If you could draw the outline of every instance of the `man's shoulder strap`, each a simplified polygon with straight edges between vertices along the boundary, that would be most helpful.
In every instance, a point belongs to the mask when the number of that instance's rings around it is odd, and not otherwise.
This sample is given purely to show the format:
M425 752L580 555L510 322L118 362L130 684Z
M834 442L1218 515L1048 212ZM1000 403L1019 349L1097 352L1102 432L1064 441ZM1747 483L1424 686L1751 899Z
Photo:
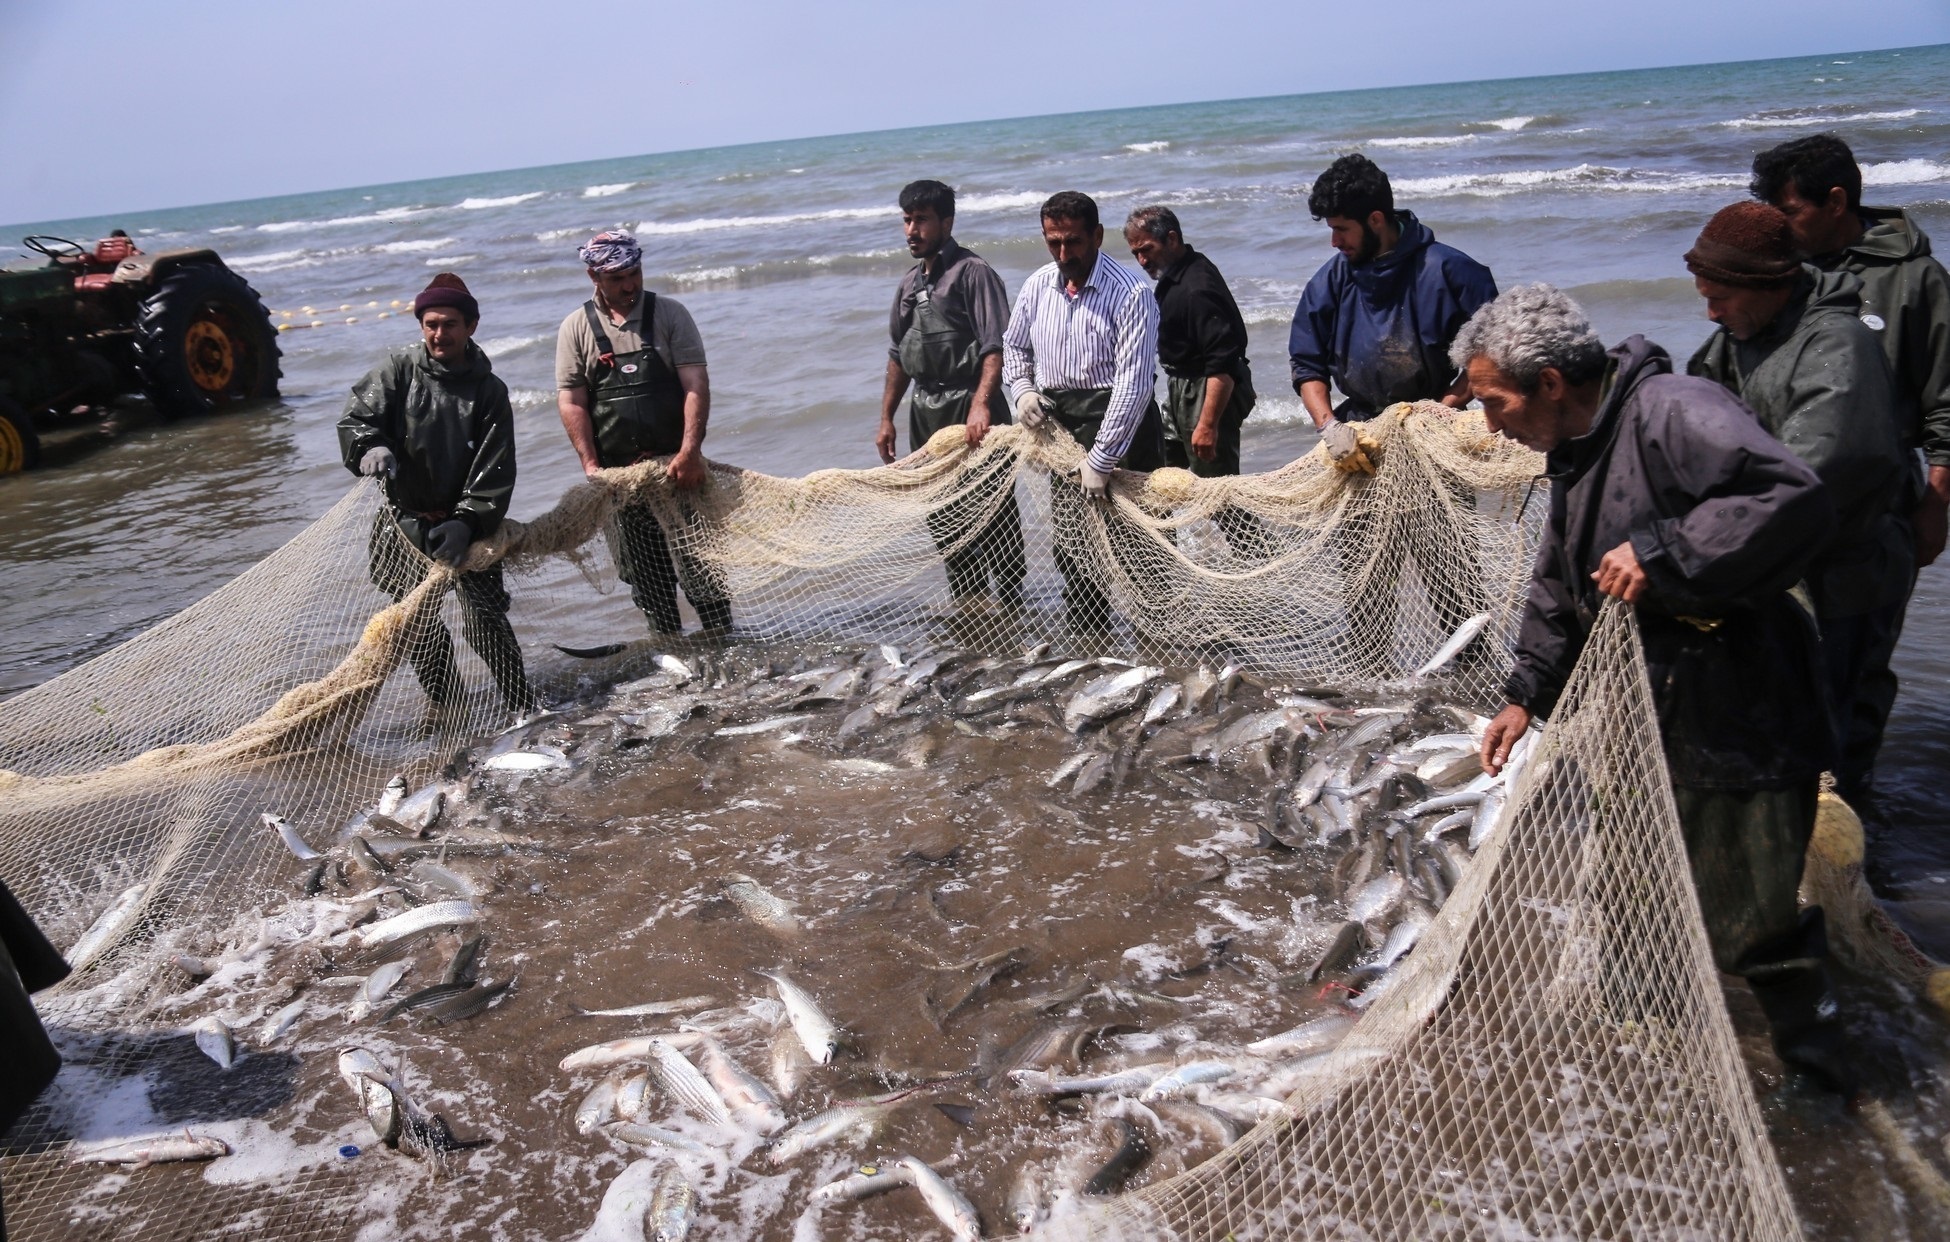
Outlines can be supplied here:
M595 300L591 299L585 302L583 309L593 337L600 363L606 367L614 367L614 348L602 322L602 318Z

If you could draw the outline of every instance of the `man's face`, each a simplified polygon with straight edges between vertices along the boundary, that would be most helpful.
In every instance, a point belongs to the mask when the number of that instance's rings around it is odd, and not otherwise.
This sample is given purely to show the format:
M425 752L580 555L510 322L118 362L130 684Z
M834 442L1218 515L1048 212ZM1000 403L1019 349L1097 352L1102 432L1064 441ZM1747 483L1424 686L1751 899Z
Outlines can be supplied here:
M601 301L606 308L627 312L636 302L642 291L643 279L641 267L637 266L622 271L600 272L589 272Z
M902 213L905 238L910 254L915 258L930 259L939 253L952 231L953 217L942 218L929 206Z
M458 308L448 307L431 307L424 311L420 318L423 340L430 355L442 363L454 364L463 360L477 324L467 322Z
M1788 300L1789 291L1786 287L1756 288L1727 285L1695 275L1696 289L1705 300L1707 318L1725 328L1736 340L1746 341L1763 331L1779 314Z
M1847 219L1853 214L1848 210L1846 192L1839 187L1833 188L1825 199L1811 200L1802 197L1797 187L1790 180L1772 204L1787 217L1796 249L1805 257L1828 254L1844 248L1849 240L1845 236Z
M1353 265L1359 266L1373 259L1380 251L1382 240L1379 229L1383 221L1382 213L1375 212L1365 219L1336 216L1325 217L1330 229L1331 245Z
M1125 232L1125 240L1134 258L1148 275L1155 280L1162 276L1182 254L1184 246L1181 236L1174 232L1161 241L1141 228L1128 228Z
M1548 453L1566 438L1562 414L1563 377L1553 368L1545 368L1535 391L1525 393L1486 356L1480 355L1471 359L1466 369L1473 395L1481 401L1487 423L1491 430L1540 453Z
M1062 275L1069 284L1080 287L1086 282L1094 269L1104 235L1101 224L1087 229L1080 220L1063 218L1043 218L1042 227L1048 252L1057 264Z

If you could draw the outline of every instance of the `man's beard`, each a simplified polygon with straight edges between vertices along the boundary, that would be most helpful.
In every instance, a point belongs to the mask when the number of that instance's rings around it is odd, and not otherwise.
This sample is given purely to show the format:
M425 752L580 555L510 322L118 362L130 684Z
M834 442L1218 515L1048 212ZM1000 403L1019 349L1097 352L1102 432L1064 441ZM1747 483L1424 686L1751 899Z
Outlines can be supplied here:
M1372 261L1379 253L1382 245L1382 237L1365 219L1361 222L1362 234L1362 243L1357 253L1350 262L1357 267Z

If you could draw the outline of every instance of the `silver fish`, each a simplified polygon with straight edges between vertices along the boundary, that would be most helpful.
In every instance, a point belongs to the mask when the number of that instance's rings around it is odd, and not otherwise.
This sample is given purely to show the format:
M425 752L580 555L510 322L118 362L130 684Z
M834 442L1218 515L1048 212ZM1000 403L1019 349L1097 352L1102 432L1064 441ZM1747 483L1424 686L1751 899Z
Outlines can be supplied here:
M1005 1195L1005 1211L1019 1234L1027 1234L1046 1217L1041 1173L1032 1165L1025 1164L1018 1170Z
M1505 801L1505 793L1502 787L1488 792L1481 800L1471 824L1468 842L1469 850L1474 851L1486 840L1499 821Z
M412 832L423 833L439 819L446 806L447 790L440 784L431 784L406 798L389 817Z
M1171 1068L1164 1065L1144 1065L1100 1075L1078 1076L1054 1075L1038 1070L1016 1070L1007 1075L1017 1087L1033 1094L1048 1096L1080 1094L1128 1094L1142 1091L1163 1076Z
M891 669L898 670L908 668L907 664L898 648L890 644L881 644L879 648L879 654Z
M786 1009L789 1022L813 1063L821 1065L830 1063L839 1046L838 1028L824 1013L813 998L782 972L758 971L760 975L772 981Z
M1364 884L1349 901L1348 918L1356 923L1368 923L1386 915L1400 902L1405 890L1405 879L1395 871L1388 871Z
M1392 966L1412 949L1431 920L1430 916L1424 909L1412 907L1391 930L1374 965L1384 970Z
M348 1012L348 1020L356 1022L362 1019L373 1010L394 987L401 981L411 968L413 963L410 959L391 962L380 966L364 981Z
M1472 616L1463 622L1426 663L1417 669L1413 675L1417 678L1427 677L1446 666L1473 640L1482 633L1491 620L1491 613L1485 612Z
M1046 787L1055 788L1074 777L1082 767L1092 759L1096 752L1088 751L1080 751L1068 757L1045 780Z
M1063 714L1063 725L1071 732L1077 732L1087 723L1110 716L1134 706L1146 685L1164 674L1162 669L1149 666L1136 666L1091 681L1066 703Z
M396 774L387 784L379 797L376 808L379 814L389 817L396 817L398 810L408 795L408 787L404 774Z
M749 876L734 873L724 891L726 896L749 919L773 933L785 936L794 936L804 930L795 912L795 903L780 898Z
M1169 682L1152 696L1141 717L1141 724L1148 725L1156 724L1168 717L1183 700L1184 696L1183 688L1178 682Z
M795 1125L775 1140L768 1150L768 1160L775 1165L782 1165L813 1149L855 1134L864 1137L872 1133L904 1102L929 1088L917 1087L866 1100L842 1103Z
M491 771L528 773L572 768L573 762L560 750L554 747L538 746L531 749L510 751L488 758L481 766Z
M788 1024L776 1031L770 1045L769 1067L773 1083L781 1100L789 1101L796 1095L812 1065L794 1029Z
M686 1135L662 1126L636 1121L619 1121L603 1126L602 1132L628 1145L645 1148L680 1151L699 1156L709 1156L714 1154L711 1148Z
M697 1192L678 1167L667 1164L659 1169L653 1184L649 1221L651 1242L682 1242L688 1235L697 1213Z
M186 1129L181 1133L129 1139L118 1139L74 1149L69 1159L72 1164L108 1164L131 1165L139 1169L153 1164L208 1160L231 1154L231 1148L222 1140L207 1136L197 1136Z
M78 971L111 946L120 937L126 926L139 909L147 888L146 882L132 886L122 892L63 956L74 970Z
M310 847L292 824L281 816L266 812L260 815L261 822L276 833L289 851L300 860L309 861L324 857L321 853Z
M618 1085L614 1079L603 1079L587 1092L575 1110L573 1121L577 1133L585 1135L593 1133L615 1116Z
M1110 778L1114 756L1107 753L1097 753L1090 756L1078 771L1071 792L1076 795L1084 795L1093 791Z
M1436 811L1443 811L1481 804L1488 790L1487 784L1479 788L1472 781L1472 785L1451 793L1435 796L1414 804L1400 812L1401 817L1412 820Z
M1479 815L1480 803L1476 806L1464 807L1434 821L1423 833L1423 840L1434 841L1444 833L1472 822Z
M816 1189L810 1197L811 1202L821 1205L862 1199L913 1184L912 1175L902 1167L884 1168L877 1165L863 1165L853 1173Z
M1286 1031L1248 1043L1245 1048L1250 1052L1263 1055L1300 1056L1325 1051L1338 1045L1353 1025L1353 1018L1339 1013L1328 1013L1312 1019Z
M715 1039L705 1034L698 1046L699 1065L718 1094L730 1108L751 1122L761 1134L770 1135L784 1128L787 1122L777 1097L767 1085L740 1065Z
M217 1016L210 1014L191 1027L198 1048L225 1071L233 1067L237 1053L237 1049L231 1029Z
M447 901L427 904L360 928L360 947L366 949L395 941L434 928L479 923L481 916L477 908L467 901Z
M982 1235L980 1220L976 1210L967 1199L928 1165L911 1155L902 1157L897 1164L908 1173L927 1206L958 1242L976 1242Z
M1445 789L1474 778L1482 772L1480 753L1473 746L1457 752L1437 752L1414 769L1418 778L1433 788Z
M645 1120L650 1096L650 1076L647 1070L627 1077L617 1086L612 1104L612 1110L617 1118L627 1121Z
M280 1038L289 1031L307 1007L303 998L291 1002L269 1016L260 1030L258 1036L260 1043L269 1043Z
M650 1002L618 1008L594 1010L575 1006L575 1012L582 1017L649 1017L691 1012L712 1007L719 1003L717 998L709 995L697 995L668 1001Z
M714 736L721 737L748 736L781 731L813 719L811 714L780 715L750 724L723 727L714 732Z
M732 1122L725 1100L697 1068L665 1039L653 1037L648 1040L646 1049L651 1075L661 1089L681 1106L699 1118L716 1125L725 1126Z
M650 1036L641 1036L610 1041L578 1049L563 1058L558 1067L565 1072L606 1067L640 1060L648 1054Z
M1235 1067L1227 1062L1216 1060L1205 1060L1182 1064L1156 1080L1140 1094L1139 1099L1147 1103L1177 1098L1197 1086L1223 1081L1236 1073Z
M422 858L414 862L408 873L417 881L444 889L460 899L471 901L483 895L487 887L470 876L447 867L431 859Z

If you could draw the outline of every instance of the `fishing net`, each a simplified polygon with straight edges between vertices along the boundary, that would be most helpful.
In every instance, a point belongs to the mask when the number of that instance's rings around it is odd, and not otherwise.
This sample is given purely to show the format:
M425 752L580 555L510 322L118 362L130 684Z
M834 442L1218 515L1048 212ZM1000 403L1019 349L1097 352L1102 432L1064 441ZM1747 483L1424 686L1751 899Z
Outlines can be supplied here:
M474 545L458 579L404 544L372 484L363 482L297 538L207 599L118 648L0 706L0 875L77 967L72 979L36 999L76 1071L148 1090L154 1119L276 1116L294 1055L160 1107L154 1085L186 1056L178 954L212 952L226 933L292 900L292 857L259 817L272 810L322 850L396 772L422 783L465 742L494 734L530 694L561 703L654 669L657 653L699 648L645 632L645 615L731 621L733 648L848 641L1008 654L1042 641L1062 652L1232 666L1291 687L1428 690L1489 709L1497 703L1544 508L1537 457L1490 434L1479 413L1399 406L1361 429L1371 473L1337 470L1319 451L1270 474L1203 480L1176 469L1117 478L1108 505L1089 503L1072 478L1083 453L1067 438L1002 427L971 449L953 427L896 467L777 478L717 465L704 489L674 491L657 462L604 472L537 517ZM1735 1049L1692 893L1629 614L1606 614L1508 812L1397 982L1276 1117L1220 1157L1072 1222L1084 1232L1169 1237L1787 1237L1795 1220ZM78 1120L45 1103L14 1128L1 1166L10 1226L18 1237L352 1237L377 1219L359 1174L327 1148L286 1149L267 1167L158 1180L69 1162ZM324 1056L350 1036L322 1033L302 1054Z

